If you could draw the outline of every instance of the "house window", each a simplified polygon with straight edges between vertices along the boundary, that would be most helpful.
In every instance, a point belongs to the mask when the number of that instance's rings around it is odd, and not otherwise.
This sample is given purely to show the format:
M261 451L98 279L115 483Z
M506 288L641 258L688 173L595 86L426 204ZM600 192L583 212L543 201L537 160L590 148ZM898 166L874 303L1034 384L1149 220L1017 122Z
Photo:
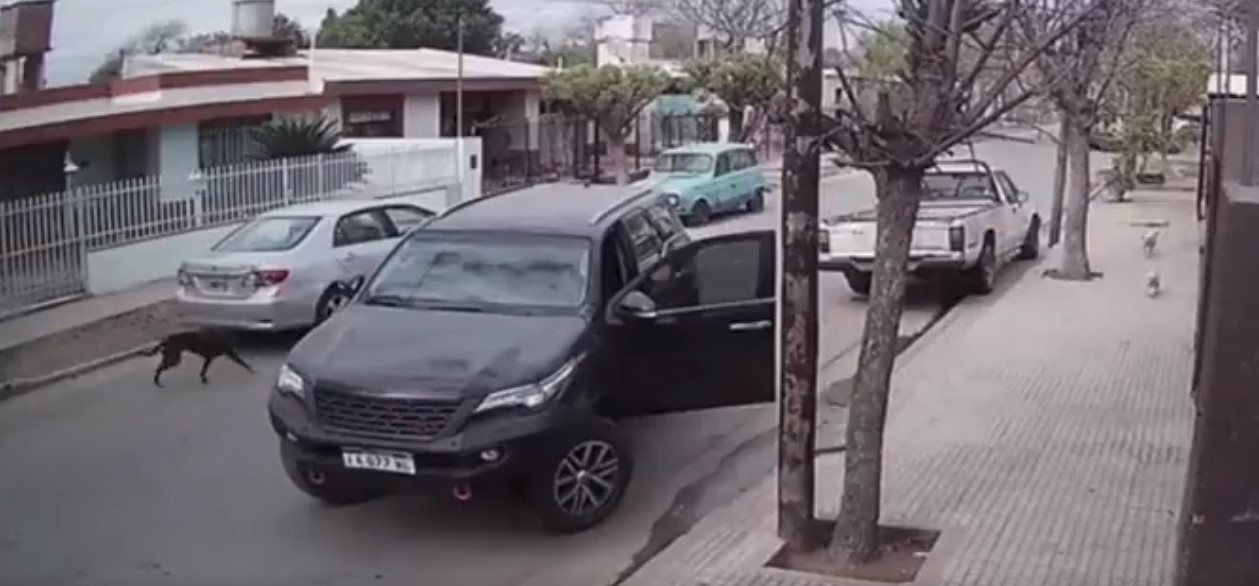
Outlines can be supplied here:
M198 137L199 165L202 169L235 164L254 158L258 153L258 147L253 138L253 131L271 120L271 115L260 115L204 121L198 124Z
M342 133L344 137L359 138L401 138L403 134L403 114L402 110L403 100L402 96L362 96L344 98L342 102Z
M347 112L343 123L345 136L350 137L368 138L375 137L402 137L396 111L383 110L359 110Z

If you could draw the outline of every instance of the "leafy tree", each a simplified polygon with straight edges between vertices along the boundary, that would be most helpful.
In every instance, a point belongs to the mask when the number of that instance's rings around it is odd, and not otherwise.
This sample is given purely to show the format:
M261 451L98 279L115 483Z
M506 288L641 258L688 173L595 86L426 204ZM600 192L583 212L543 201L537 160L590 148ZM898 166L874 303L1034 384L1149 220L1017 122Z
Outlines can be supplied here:
M1166 163L1167 152L1176 146L1173 130L1174 117L1199 102L1212 68L1211 50L1187 23L1170 17L1140 24L1134 29L1129 54L1129 63L1117 75L1111 91L1104 97L1104 117L1115 123L1120 148L1113 165L1116 199L1123 199L1125 193L1135 187L1137 175L1145 172L1150 153L1158 152Z
M89 75L89 83L97 84L106 83L122 76L125 63L128 58L135 55L153 55L176 51L180 49L188 32L187 26L179 20L170 20L149 25L138 34L110 52L102 64Z
M1077 19L1082 13L1089 16L1061 42L1041 53L1036 60L1036 70L1045 86L1045 92L1057 108L1062 124L1058 148L1064 150L1067 173L1063 185L1065 194L1054 193L1055 201L1050 220L1051 241L1061 223L1063 248L1059 266L1049 271L1047 276L1069 280L1088 280L1098 276L1091 267L1087 251L1087 218L1091 196L1089 138L1103 114L1102 102L1118 72L1122 69L1132 30L1143 11L1149 8L1147 0L1062 0L1058 10L1029 13L1021 21L1022 32L1029 36L1059 26L1065 19Z
M630 66L622 67L607 65L597 68L587 65L583 65L549 73L544 84L547 97L560 103L570 111L597 121L606 138L615 176L618 184L625 184L628 180L625 157L625 140L631 123L635 121L641 110L661 95L671 82L665 71L649 66Z
M903 23L889 20L877 24L873 29L865 31L858 36L857 43L861 52L857 62L857 69L862 75L872 78L892 78L902 73L906 65L905 60L910 41L908 30Z
M258 159L272 159L298 157L320 154L334 154L348 151L351 145L341 144L342 136L335 122L323 116L311 118L277 118L254 130L251 138L259 148Z
M733 139L739 141L745 140L744 113L749 108L753 108L758 114L764 111L781 89L783 81L780 65L769 57L741 54L737 54L718 60L699 60L686 63L685 70L696 87L721 99L729 109L730 132Z
M326 12L318 36L317 45L325 47L360 48L429 48L453 51L457 49L459 24L461 15L464 34L464 51L471 54L494 56L501 47L503 17L491 8L488 0L359 0L358 4L339 14L331 8Z
M273 19L273 33L276 37L287 39L297 48L304 48L310 45L310 35L302 25L286 15L282 13L276 13Z

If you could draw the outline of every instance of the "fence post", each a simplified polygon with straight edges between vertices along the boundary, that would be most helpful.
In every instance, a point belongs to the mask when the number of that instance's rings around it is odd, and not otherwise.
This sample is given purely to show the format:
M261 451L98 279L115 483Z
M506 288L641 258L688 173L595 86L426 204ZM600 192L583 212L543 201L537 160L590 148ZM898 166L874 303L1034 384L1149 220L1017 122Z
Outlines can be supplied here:
M321 200L325 194L325 183L324 176L325 168L324 155L320 153L316 155L316 175L317 177L316 192Z
M289 161L287 157L280 159L280 168L282 176L282 190L285 207L293 204L293 189L291 184L291 180L289 172Z

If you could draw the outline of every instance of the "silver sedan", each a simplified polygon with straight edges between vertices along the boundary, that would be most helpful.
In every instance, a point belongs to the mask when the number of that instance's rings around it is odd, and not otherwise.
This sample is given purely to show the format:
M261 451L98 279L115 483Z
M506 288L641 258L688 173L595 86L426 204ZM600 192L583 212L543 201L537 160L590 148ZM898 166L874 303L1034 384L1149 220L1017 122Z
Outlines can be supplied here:
M416 205L387 200L359 199L302 204L267 212L240 226L214 245L207 254L184 262L178 272L179 285L175 299L177 313L185 324L262 331L278 331L318 325L347 301L342 289L332 287L333 282L371 273L405 233L422 225L436 214Z

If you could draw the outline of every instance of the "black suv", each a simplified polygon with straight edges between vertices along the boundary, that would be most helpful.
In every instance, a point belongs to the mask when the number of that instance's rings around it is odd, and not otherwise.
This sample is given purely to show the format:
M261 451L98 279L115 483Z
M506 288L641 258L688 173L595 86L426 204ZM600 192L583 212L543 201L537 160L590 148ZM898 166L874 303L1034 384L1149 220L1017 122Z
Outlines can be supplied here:
M660 193L621 187L551 185L474 201L454 208L405 237L369 278L355 278L353 301L307 335L294 347L269 399L270 420L279 436L284 469L299 489L329 504L349 504L435 479L464 501L481 482L519 482L547 530L577 532L599 523L615 509L631 477L632 457L613 420L630 416L773 401L776 244L773 231L739 234L692 242Z

